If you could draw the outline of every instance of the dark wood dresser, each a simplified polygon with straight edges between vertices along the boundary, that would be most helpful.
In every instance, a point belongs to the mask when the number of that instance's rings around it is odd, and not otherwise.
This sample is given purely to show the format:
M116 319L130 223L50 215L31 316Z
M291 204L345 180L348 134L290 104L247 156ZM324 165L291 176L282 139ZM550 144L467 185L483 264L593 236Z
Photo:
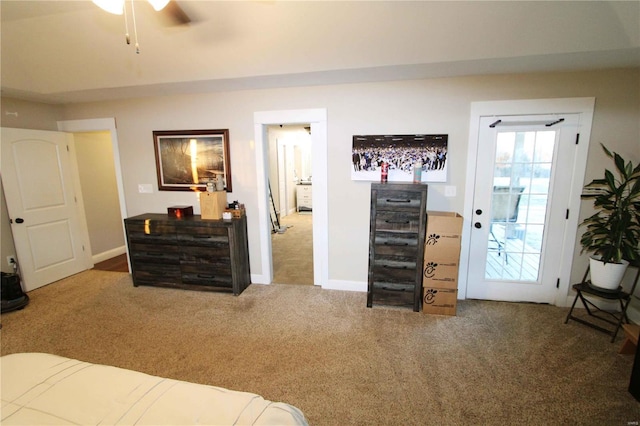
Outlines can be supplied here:
M246 216L229 220L215 220L203 219L198 215L180 218L174 218L164 214L149 213L125 219L125 226L134 286L142 285L179 288L194 290L225 291L238 295L250 285L250 275Z
M372 307L374 303L381 304L412 307L415 312L421 309L422 275L426 220L427 184L400 183L372 183L371 189L370 232L367 306Z

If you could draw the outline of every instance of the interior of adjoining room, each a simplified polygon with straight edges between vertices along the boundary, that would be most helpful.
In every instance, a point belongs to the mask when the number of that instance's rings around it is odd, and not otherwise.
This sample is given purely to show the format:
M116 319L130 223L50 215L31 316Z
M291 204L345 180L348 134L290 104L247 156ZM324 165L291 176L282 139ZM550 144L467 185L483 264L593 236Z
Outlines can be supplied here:
M272 247L273 283L313 285L313 201L312 197L313 173L313 162L311 151L310 124L283 124L267 126L269 146L269 191L270 215L272 231L271 241Z

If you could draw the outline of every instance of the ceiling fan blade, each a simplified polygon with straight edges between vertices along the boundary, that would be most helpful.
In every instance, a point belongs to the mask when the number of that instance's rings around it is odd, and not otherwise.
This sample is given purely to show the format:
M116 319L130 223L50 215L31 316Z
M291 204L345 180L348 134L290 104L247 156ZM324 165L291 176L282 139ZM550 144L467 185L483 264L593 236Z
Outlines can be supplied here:
M184 25L190 23L191 21L190 17L189 17L175 0L171 0L165 7L162 11L164 16L166 17L169 25Z

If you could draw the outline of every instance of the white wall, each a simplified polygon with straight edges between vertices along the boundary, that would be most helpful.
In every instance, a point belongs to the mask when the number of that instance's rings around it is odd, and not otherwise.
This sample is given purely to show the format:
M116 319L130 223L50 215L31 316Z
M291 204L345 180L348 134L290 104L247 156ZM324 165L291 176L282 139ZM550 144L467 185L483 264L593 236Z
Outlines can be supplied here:
M640 157L640 69L572 73L553 73L452 78L212 93L69 105L64 108L64 119L116 117L126 199L129 216L146 212L165 212L167 206L178 204L197 204L194 193L157 191L152 130L229 129L233 193L227 197L245 203L247 209L252 273L261 273L256 195L256 182L253 133L253 113L257 111L326 108L328 112L329 280L364 282L367 278L369 203L369 183L350 181L351 137L355 134L422 133L445 133L449 135L449 178L446 185L457 186L457 197L444 198L444 184L430 184L428 209L462 212L465 192L469 113L470 103L474 101L579 97L596 97L596 104L586 182L601 174L603 161L598 142L606 142L609 147L637 162ZM581 257L574 264L572 279L580 280L586 261ZM137 194L138 183L151 183L156 189L153 194ZM584 206L581 215L586 216L590 206Z
M85 213L94 263L113 257L109 254L117 250L123 253L125 242L122 227L115 170L113 159L113 152L110 132L105 131L101 132L90 132L74 133L74 140Z

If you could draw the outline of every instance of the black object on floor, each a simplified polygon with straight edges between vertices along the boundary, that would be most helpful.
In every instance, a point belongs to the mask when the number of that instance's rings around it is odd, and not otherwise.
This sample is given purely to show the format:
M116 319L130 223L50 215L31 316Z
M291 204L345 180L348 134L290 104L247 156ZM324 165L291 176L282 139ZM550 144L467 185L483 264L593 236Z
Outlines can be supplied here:
M23 291L20 284L20 279L18 275L14 273L8 273L2 272L1 275L1 312L3 313L24 308L29 303L29 297Z

